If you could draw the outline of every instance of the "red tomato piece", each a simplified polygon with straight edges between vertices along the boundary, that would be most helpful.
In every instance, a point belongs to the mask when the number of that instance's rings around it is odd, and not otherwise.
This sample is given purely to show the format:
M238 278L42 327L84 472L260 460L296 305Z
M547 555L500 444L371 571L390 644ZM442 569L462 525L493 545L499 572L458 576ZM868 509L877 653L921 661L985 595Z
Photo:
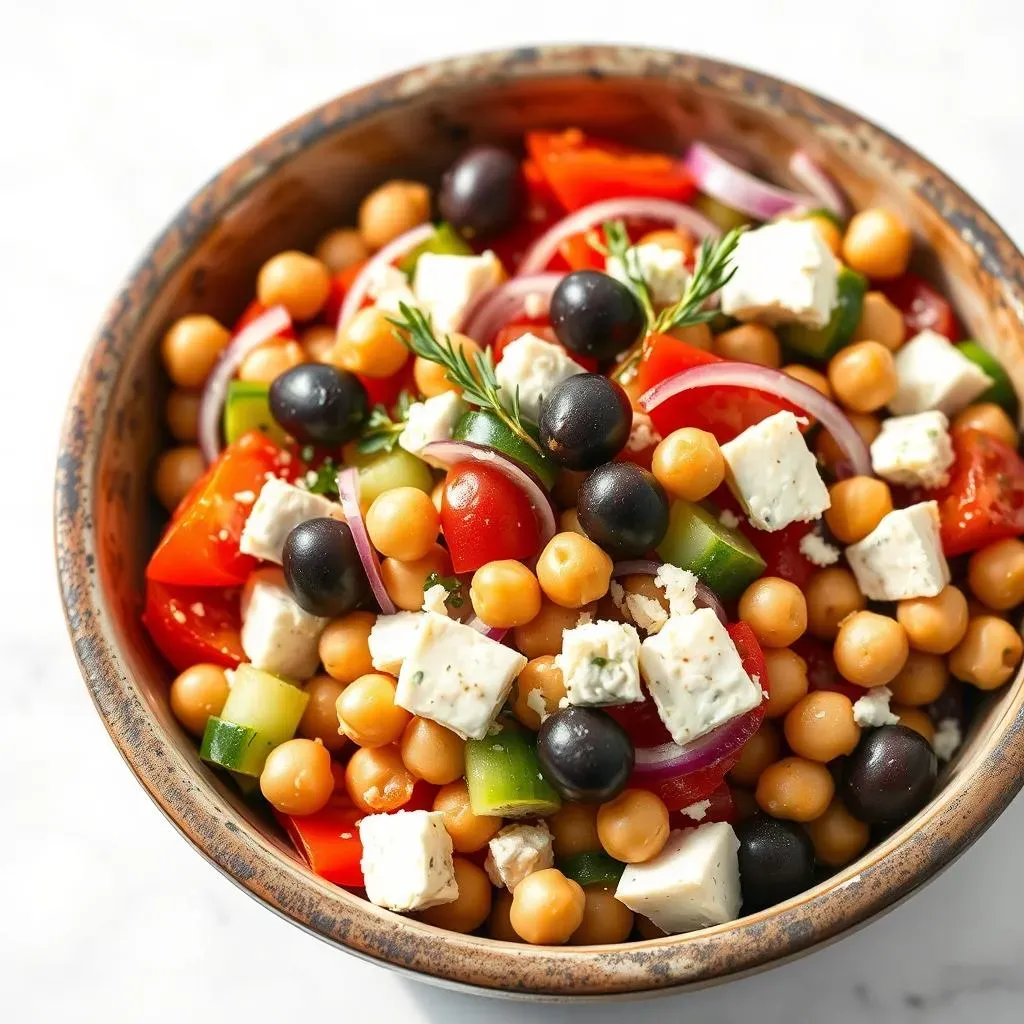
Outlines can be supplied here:
M735 822L737 815L737 811L731 790L727 783L723 782L714 791L704 798L710 802L699 821L687 815L683 814L681 810L670 812L669 824L671 830L694 828L714 822Z
M394 405L401 391L405 390L414 395L417 391L414 375L414 358L410 357L398 372L387 378L373 378L358 374L356 375L366 390L370 407L379 404L383 405L390 410Z
M278 476L294 459L258 431L250 431L224 450L216 462L187 496L187 503L180 506L152 556L146 571L147 577L160 582L190 586L230 586L243 584L258 563L256 559L239 551L239 541L244 524L252 507L251 496L258 495L268 475Z
M505 559L529 560L540 551L540 533L536 515L525 492L497 469L482 463L466 462L452 466L445 481L441 513L442 530L450 552L454 573L471 572L490 561Z
M253 299L236 322L232 331L232 336L238 335L242 329L267 311L267 307L257 299ZM293 324L290 325L279 333L278 337L295 340L297 336Z
M525 253L536 240L564 215L564 210L545 179L533 161L526 159L522 165L526 191L525 213L513 226L495 237L482 238L474 247L478 253L490 248L496 254L510 275L514 275ZM565 270L566 266L560 257L555 257L549 269L554 270Z
M236 589L169 586L149 579L146 584L146 601L142 621L158 649L177 671L182 671L195 664L203 662L234 668L245 658L240 641L241 617L239 608L240 592Z
M337 885L358 888L363 886L364 880L361 868L362 847L357 822L365 816L365 812L348 802L346 797L334 796L323 809L311 815L295 816L275 812L276 818L311 868L317 875Z
M363 260L352 265L332 276L328 297L318 318L332 327L336 325L342 304L345 296L355 279L365 266L367 261Z
M595 238L603 243L603 231L598 227L588 232L567 236L560 245L559 251L571 270L591 269L604 271L606 267L606 257L590 241ZM646 220L627 222L627 235L632 243L636 244L644 235L665 225L661 222Z
M960 327L950 303L933 288L913 273L906 273L899 278L881 282L876 285L903 314L907 338L911 338L922 330L930 329L945 336L951 341L959 340L961 333Z
M974 430L956 431L953 438L955 457L949 483L935 494L939 507L943 548L947 556L966 553L999 540L1024 535L1024 460L1011 448L992 436Z
M834 660L832 648L828 643L805 634L792 645L794 652L804 659L807 665L809 691L826 690L842 693L855 702L866 693L865 689L847 681L839 673Z
M649 696L642 702L611 706L606 709L624 728L636 747L653 747L672 742L671 737L660 717L653 700Z

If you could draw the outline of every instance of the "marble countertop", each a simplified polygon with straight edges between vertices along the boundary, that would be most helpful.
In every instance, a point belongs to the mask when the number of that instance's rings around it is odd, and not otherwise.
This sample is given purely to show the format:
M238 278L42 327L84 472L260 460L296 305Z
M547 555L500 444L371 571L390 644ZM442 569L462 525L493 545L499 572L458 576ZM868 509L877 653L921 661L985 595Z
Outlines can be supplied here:
M192 190L253 140L317 102L388 71L453 52L556 39L651 42L714 54L803 82L879 121L935 159L1024 241L1019 102L1024 79L1018 54L1024 11L1013 0L988 0L955 17L941 15L934 3L892 1L875 7L790 0L734 0L726 6L649 0L639 12L611 4L517 0L514 16L470 2L419 4L393 0L377 21L349 2L185 0L158 6L115 0L40 0L4 6L0 19L0 93L6 98L0 176L4 197L0 277L6 318L0 391L6 488L0 507L0 534L7 539L0 636L6 678L0 686L0 718L8 729L0 794L6 885L0 943L0 987L12 1021L130 1021L319 1019L437 1021L608 1021L619 1020L623 1007L537 1007L487 1001L427 988L346 956L277 919L210 868L164 821L115 753L89 703L68 646L53 581L49 496L59 421L68 389L92 329L136 255ZM1018 899L1024 804L1018 799L973 849L922 894L856 935L799 962L717 989L636 1005L627 1011L638 1023L678 1018L715 1024L758 1020L757 1024L1018 1021L1024 988L1024 919Z

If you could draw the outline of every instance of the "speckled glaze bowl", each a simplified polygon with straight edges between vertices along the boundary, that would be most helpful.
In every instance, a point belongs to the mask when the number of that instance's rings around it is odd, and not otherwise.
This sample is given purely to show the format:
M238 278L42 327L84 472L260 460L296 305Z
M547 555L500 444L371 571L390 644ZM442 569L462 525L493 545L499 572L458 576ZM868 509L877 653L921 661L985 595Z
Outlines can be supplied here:
M694 136L743 148L784 181L786 158L797 145L813 152L859 206L881 201L903 213L922 242L918 269L943 284L971 332L997 354L1021 388L1024 383L1024 259L996 223L953 182L907 146L843 108L764 74L685 54L638 48L573 46L523 49L458 58L405 72L329 102L274 134L222 171L177 214L138 265L112 306L86 357L67 412L56 478L56 557L69 629L86 683L111 736L136 776L176 828L222 872L275 912L340 948L422 979L490 994L571 1000L666 991L724 980L793 958L860 925L903 900L954 860L991 824L1024 783L1024 689L1019 678L983 710L936 798L915 818L853 864L801 896L749 918L689 935L611 947L537 948L448 933L383 911L313 876L273 826L203 763L169 711L166 696L170 673L139 625L143 568L160 520L149 493L150 468L163 440L159 338L173 318L200 309L231 323L251 294L257 267L276 250L309 247L326 228L349 221L366 190L394 174L433 179L464 145L478 139L516 139L529 127L575 125L671 148Z

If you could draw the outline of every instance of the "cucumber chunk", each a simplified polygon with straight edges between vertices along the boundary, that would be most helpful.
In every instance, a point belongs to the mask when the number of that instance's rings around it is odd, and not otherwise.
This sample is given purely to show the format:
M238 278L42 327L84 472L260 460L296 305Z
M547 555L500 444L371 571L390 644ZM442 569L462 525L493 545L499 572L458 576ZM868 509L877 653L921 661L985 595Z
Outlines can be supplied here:
M223 415L223 428L226 441L229 445L250 430L259 430L274 441L283 444L288 435L277 423L271 414L269 406L269 384L237 380L232 380L228 386Z
M747 586L764 572L766 564L751 542L737 530L725 526L710 512L696 504L678 498L671 506L669 526L665 537L657 550L662 559L684 569L692 571L720 597L727 599L739 596Z
M541 772L535 749L535 739L532 734L507 724L501 731L482 740L470 740L466 746L466 779L473 813L479 815L494 815L506 817L529 817L550 815L560 808L560 798Z
M236 669L231 689L220 716L224 721L253 730L263 739L276 746L294 737L298 725L309 699L308 694L295 685L267 672L258 669L245 662Z
M258 777L262 771L267 756L275 744L260 735L255 729L242 726L211 715L207 722L200 748L200 756L202 760L234 772L240 777Z
M865 277L844 266L839 269L837 284L837 303L827 324L821 328L813 328L800 324L789 324L779 329L781 340L789 348L811 358L824 360L830 358L836 351L850 342L861 316L864 296L867 290L867 281Z
M359 468L359 498L361 507L365 510L380 493L399 487L410 486L430 494L435 483L429 466L422 460L397 446L393 451L370 456L360 455L347 461Z
M411 250L397 262L397 266L412 282L420 255L427 252L443 255L472 255L473 250L452 225L445 221L435 225L433 234Z
M707 195L699 194L693 201L692 205L720 229L725 232L741 226L753 224L753 220L743 213Z
M507 427L494 413L487 411L471 411L464 414L456 424L453 433L453 440L472 442L490 447L531 470L547 488L553 487L559 468L551 459L535 450Z
M583 888L593 885L612 887L616 886L625 868L625 864L612 858L600 851L589 851L558 859L557 866L565 876L575 881Z
M999 405L1010 415L1011 419L1015 419L1019 403L1017 395L1009 375L1001 363L977 342L968 340L955 345L959 351L993 379L993 385L977 399L977 402L991 402Z

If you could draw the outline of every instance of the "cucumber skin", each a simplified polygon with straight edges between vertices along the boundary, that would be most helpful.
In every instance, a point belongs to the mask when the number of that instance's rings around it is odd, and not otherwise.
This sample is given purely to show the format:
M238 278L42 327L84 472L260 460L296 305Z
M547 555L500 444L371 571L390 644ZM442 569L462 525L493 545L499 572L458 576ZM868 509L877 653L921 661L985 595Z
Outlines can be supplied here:
M237 380L233 380L229 383L223 411L223 431L228 445L250 430L257 429L279 444L283 444L287 438L287 434L274 420L269 408L269 385Z
M837 304L826 327L814 329L797 324L787 325L780 333L786 346L804 356L815 359L826 360L851 341L860 319L868 283L866 278L847 267L841 267L837 284Z
M226 721L216 716L211 716L207 721L200 747L200 759L246 777L258 777L261 773L267 756L274 746L272 742L260 736L255 730Z
M589 851L558 859L556 866L567 876L585 888L592 885L612 887L616 886L625 868L625 864L612 858L600 851Z
M452 225L446 222L435 224L434 233L399 260L397 266L409 279L411 284L414 279L416 266L420 255L427 252L436 254L463 255L472 255L473 251Z
M1019 405L1019 400L1009 375L1001 363L977 342L966 340L955 344L958 350L993 379L993 385L975 401L979 403L989 402L999 405L1010 415L1011 419L1015 419Z
M549 490L554 484L558 474L558 466L551 460L531 448L501 423L493 414L481 411L469 411L458 420L453 431L453 440L470 442L491 447L534 473Z
M507 726L500 732L481 740L467 741L465 756L465 776L473 813L479 815L499 815L505 817L533 817L551 815L562 805L558 794L542 775L531 735L515 727Z

